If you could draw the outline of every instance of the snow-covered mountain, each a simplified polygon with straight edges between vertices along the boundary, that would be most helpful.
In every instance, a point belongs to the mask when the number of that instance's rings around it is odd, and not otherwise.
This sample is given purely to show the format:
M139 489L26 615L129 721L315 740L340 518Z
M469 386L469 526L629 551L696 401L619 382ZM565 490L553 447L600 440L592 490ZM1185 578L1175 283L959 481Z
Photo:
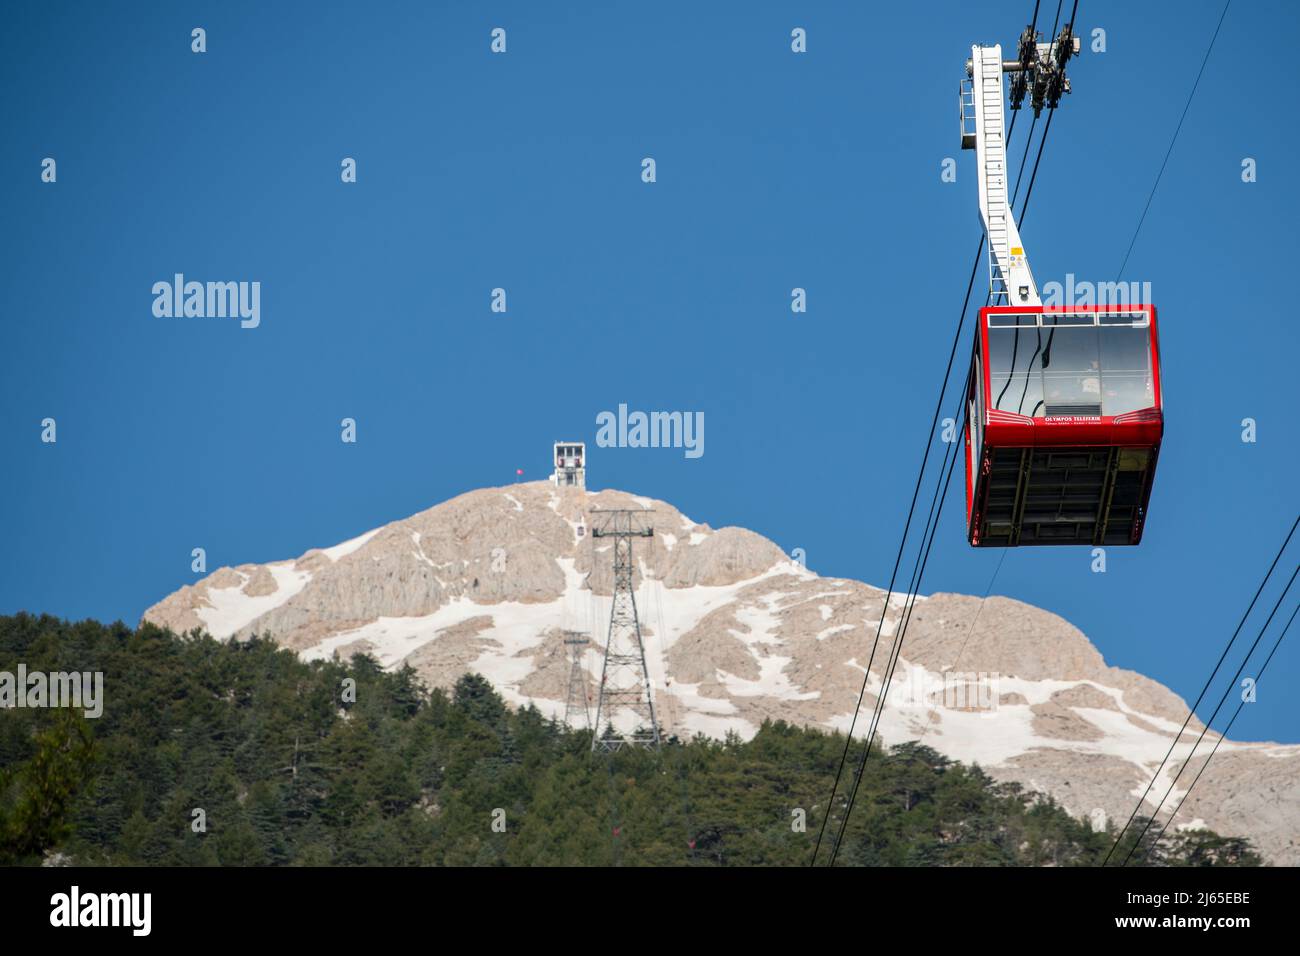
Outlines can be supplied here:
M570 671L563 631L586 631L593 639L584 660L592 695L598 683L613 580L608 539L591 539L588 512L601 508L653 508L654 538L636 540L636 592L659 719L668 733L751 736L766 717L847 731L884 604L885 592L854 580L819 577L753 531L697 524L666 503L611 490L594 493L536 482L475 491L330 548L310 550L296 560L223 568L147 609L143 618L182 633L199 627L220 639L262 633L310 658L368 652L390 668L409 663L432 685L449 686L467 670L482 673L514 704L532 703L545 713L562 715ZM979 763L990 775L1053 794L1070 812L1090 820L1126 819L1187 714L1187 704L1167 688L1135 672L1109 667L1084 634L1056 615L1010 599L939 594L918 598L879 730L886 744L918 739L956 760ZM1179 823L1250 836L1272 863L1300 864L1300 746L1226 741L1179 815ZM863 733L886 666L903 601L891 599L857 731ZM1169 800L1172 808L1216 738L1211 732ZM1184 757L1202 726L1193 720L1174 753ZM1154 787L1148 813L1169 782Z

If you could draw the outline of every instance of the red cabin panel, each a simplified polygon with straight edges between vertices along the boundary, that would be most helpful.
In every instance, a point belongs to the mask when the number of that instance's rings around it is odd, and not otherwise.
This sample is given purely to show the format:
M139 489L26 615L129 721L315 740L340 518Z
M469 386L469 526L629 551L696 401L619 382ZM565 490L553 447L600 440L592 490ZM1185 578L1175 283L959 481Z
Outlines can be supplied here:
M966 446L968 540L976 547L1065 544L1118 545L1137 544L1141 537L1164 426L1156 314L1154 306L987 307L980 312L967 407Z

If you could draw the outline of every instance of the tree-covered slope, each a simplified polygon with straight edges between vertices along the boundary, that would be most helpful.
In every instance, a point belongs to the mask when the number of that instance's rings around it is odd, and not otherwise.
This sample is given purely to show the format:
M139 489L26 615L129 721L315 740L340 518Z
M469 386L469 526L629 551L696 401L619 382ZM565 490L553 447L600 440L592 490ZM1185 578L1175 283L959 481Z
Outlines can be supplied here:
M104 714L95 720L66 709L0 710L0 864L63 860L85 865L807 865L844 747L844 737L767 722L753 739L671 741L661 752L625 751L608 758L590 755L590 734L568 730L530 709L512 711L482 677L464 676L450 693L426 690L409 669L385 673L371 658L308 663L268 641L220 642L201 635L177 636L148 624L140 628L21 615L0 618L0 671L101 671L104 675ZM980 769L952 762L924 746L909 744L870 756L837 862L866 865L1087 865L1100 863L1114 838L1070 817L1048 798L990 780ZM1173 836L1150 856L1153 862L1180 864L1257 864L1248 842L1200 831ZM823 847L823 861L844 809L837 798Z

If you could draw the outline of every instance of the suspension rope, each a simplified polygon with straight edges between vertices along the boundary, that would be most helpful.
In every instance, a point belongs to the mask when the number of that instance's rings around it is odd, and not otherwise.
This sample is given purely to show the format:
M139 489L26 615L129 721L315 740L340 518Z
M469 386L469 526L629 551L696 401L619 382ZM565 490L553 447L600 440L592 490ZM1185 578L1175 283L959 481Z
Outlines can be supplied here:
M953 454L949 463L947 449L939 472L942 476L946 465L948 475L936 484L935 494L922 536L922 543L913 572L912 581L905 602L886 667L867 737L867 741L853 782L847 806L839 826L837 838L831 850L831 862L833 866L845 833L862 775L888 694L911 614L937 530L938 520L958 455ZM923 480L935 426L951 376L952 362L964 323L975 276L983 246L983 235L981 241L963 305L962 310L940 393L926 447L908 515L885 602L864 676L863 684L851 723L830 799L823 817L821 830L813 854L812 865L815 865L827 822L834 808L834 799L852 741L852 735L871 674L871 670L892 594L897 572L905 547L920 487ZM1035 170L1041 157L1049 129L1053 107L1049 114L1049 121L1040 140ZM1031 173L1030 187L1020 217L1022 223L1026 215L1034 179ZM970 385L971 378L969 370L966 383L961 392L961 397L963 404ZM1057 23L1063 0L1058 0ZM1077 13L1078 4L1076 0L1072 17ZM1009 133L1014 129L1015 117L1014 115ZM1036 24L1037 4L1034 19Z
M1166 831L1206 769L1244 708L1247 700L1243 699L1238 705L1234 713L1203 764L1177 805L1155 839L1148 848L1143 858L1144 863L1153 850L1162 840ZM1292 612L1255 678L1255 682L1257 686L1277 650L1300 610L1300 603Z
M1283 543L1269 567L1247 608L1196 699L1182 725L1170 745L1169 749L1157 768L1130 816L1118 833L1115 841L1102 863L1103 868L1108 863L1143 805L1190 722L1245 624L1300 523L1298 515Z
M1164 806L1182 774L1188 765L1229 695L1234 689L1246 665L1273 619L1300 571L1298 564L1281 595L1228 685L1210 717L1203 727L1182 765L1157 805L1154 813L1146 822L1122 863L1126 866L1151 826L1160 810Z

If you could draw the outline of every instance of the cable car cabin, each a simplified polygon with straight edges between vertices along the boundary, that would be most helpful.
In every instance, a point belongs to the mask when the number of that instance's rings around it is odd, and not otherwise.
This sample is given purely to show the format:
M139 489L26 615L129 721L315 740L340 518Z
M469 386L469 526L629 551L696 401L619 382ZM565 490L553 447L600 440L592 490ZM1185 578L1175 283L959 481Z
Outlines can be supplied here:
M1009 547L1024 545L1137 545L1141 539L1163 428L1156 311L1152 305L1134 306L1000 306L981 309L966 414L968 540L975 547Z

